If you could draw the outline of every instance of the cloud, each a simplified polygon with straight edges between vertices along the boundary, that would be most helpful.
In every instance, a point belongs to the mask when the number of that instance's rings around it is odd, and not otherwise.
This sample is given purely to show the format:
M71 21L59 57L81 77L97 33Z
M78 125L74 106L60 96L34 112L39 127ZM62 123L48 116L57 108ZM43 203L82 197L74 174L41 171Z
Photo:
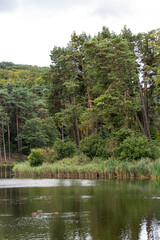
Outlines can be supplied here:
M18 1L16 0L0 0L0 12L9 12L13 11L17 8L18 4Z
M59 10L63 10L67 8L67 9L83 3L84 2L86 1L84 0L57 0L59 1L55 0L44 0L46 1L42 0L22 0L22 4L27 7L33 6L37 7L37 9L43 8L43 10L52 10L54 9Z
M122 16L126 15L131 14L132 10L131 3L133 1L123 0L86 0L34 0L0 0L0 12L10 12L15 10L17 8L25 10L23 11L31 10L35 12L40 11L38 10L45 11L51 11L60 12L73 9L76 7L76 8L81 7L87 8L91 15L97 15L101 17L102 18L104 18L112 16Z
M101 0L97 6L96 5L96 9L92 12L93 15L97 15L101 17L101 18L116 17L124 17L133 14L133 5L132 7L131 1L125 0L119 0L105 1Z
M5 12L12 12L18 8L22 10L22 9L24 10L31 9L35 11L35 12L40 10L47 11L57 10L59 11L67 9L69 9L80 4L80 5L86 2L84 1L86 0L0 0L0 13Z

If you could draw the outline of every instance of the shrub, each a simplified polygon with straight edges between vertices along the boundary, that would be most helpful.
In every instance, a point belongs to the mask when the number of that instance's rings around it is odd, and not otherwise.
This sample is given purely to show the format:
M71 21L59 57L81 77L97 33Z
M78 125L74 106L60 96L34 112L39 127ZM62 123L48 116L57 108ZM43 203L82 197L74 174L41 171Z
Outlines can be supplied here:
M44 162L49 163L54 163L57 159L57 155L56 151L52 148L46 147L47 148L42 148L42 150L44 158Z
M147 159L141 159L141 160L137 162L137 167L139 176L143 177L143 176L147 177L146 176L150 177L151 175L151 164L152 166L150 159L146 158Z
M120 146L114 149L114 152L116 156L119 160L124 160L129 161L138 160L142 158L150 157L150 149L149 145L148 140L145 136L129 136L131 137L127 137L120 145Z
M126 138L133 136L134 132L130 129L126 127L122 127L124 128L119 129L121 130L115 131L111 134L111 138L115 139L118 143L122 143Z
M65 164L70 166L73 165L78 165L78 161L77 160L75 157L70 157L72 158L66 157L68 158L64 158L58 162L61 164Z
M81 165L82 163L82 165L85 164L89 163L90 162L90 158L88 157L83 153L80 153L78 154L74 157L75 159L78 163L79 164Z
M58 161L60 159L62 159L68 157L70 157L74 155L76 151L76 147L74 143L69 141L68 142L60 140L61 139L57 139L55 142L53 147L56 152Z
M32 149L30 155L28 157L29 162L30 166L34 167L42 165L44 157L44 155L42 149Z
M114 174L113 175L115 174L115 170L118 164L118 162L113 158L109 158L107 162L107 170L110 176L110 174Z
M85 138L84 140L80 141L80 151L86 155L86 156L91 158L96 157L104 156L106 155L105 148L105 141L101 139L98 135L90 135L90 136Z
M78 154L74 156L69 158L69 157L67 158L63 158L60 162L60 163L70 165L82 165L86 164L90 162L90 158L88 158L85 154L81 153L79 154Z
M110 136L106 141L106 145L105 148L106 152L110 157L113 156L114 156L114 149L118 147L119 147L119 146L126 138L134 135L134 132L130 129L126 127L125 127L121 128L121 129L117 131L113 131Z
M148 153L149 151L148 157L154 160L158 159L159 157L160 159L160 143L157 141L153 141L149 143L149 148Z

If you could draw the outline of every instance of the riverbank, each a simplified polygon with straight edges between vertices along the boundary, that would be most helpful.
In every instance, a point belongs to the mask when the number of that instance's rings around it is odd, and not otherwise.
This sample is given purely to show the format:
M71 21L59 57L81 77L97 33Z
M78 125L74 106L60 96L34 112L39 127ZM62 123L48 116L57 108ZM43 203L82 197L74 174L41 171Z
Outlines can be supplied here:
M84 164L77 164L72 163L66 159L52 164L44 163L40 166L36 167L31 167L28 162L20 163L16 164L13 168L13 172L15 177L23 177L36 178L34 177L43 178L73 178L88 179L109 178L139 178L156 179L160 179L160 159L155 161L151 161L148 159L143 159L139 161L135 162L128 162L118 161L111 159L105 161L91 162Z
M11 155L13 156L10 158L9 158L8 154L6 160L3 158L0 162L0 166L12 166L16 163L15 162L19 161L19 155L15 153ZM26 157L24 154L23 158L26 159Z

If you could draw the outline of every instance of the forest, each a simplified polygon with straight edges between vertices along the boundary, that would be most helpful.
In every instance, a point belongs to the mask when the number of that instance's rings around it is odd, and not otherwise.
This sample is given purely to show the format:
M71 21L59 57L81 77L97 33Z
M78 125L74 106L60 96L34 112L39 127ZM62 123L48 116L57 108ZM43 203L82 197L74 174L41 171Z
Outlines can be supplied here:
M78 154L87 157L91 160L95 158L106 159L112 157L121 160L129 161L147 158L154 160L160 158L160 30L153 30L147 33L142 33L134 34L125 25L119 34L110 31L107 27L103 27L101 32L93 37L84 33L77 35L74 31L67 46L62 48L55 45L50 53L51 61L50 67L39 67L26 65L14 64L10 62L0 62L0 161L4 161L14 159L17 155L19 160L23 160L24 156L29 155L32 149L39 149L44 150L53 156L53 161L58 160Z

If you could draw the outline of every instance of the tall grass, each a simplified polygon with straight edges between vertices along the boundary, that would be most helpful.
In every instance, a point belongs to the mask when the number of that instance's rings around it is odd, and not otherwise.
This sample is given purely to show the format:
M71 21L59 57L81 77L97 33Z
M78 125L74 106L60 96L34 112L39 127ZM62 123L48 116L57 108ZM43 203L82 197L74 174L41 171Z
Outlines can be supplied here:
M50 164L45 163L41 166L31 167L28 162L23 163L15 165L13 169L15 176L26 177L49 177L70 178L74 177L79 178L134 178L147 178L160 179L160 159L155 161L151 161L148 159L143 159L139 161L132 162L120 161L116 161L115 159L111 158L107 160L103 160L93 161L83 164L78 162L77 159L74 162L74 158L67 158L57 162Z
M153 163L150 167L151 167L152 174L152 178L155 179L160 179L160 159L159 159L154 162Z

